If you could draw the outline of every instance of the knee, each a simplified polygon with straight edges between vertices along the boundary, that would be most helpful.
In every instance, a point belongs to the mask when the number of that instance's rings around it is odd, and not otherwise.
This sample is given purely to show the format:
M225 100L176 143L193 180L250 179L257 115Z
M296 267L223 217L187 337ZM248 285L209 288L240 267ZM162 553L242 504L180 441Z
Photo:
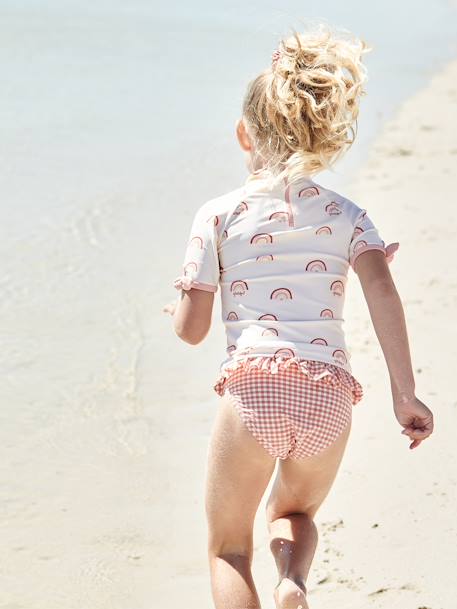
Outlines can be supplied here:
M229 551L228 549L224 549L220 551L209 550L208 554L209 562L212 563L218 561L222 561L237 570L243 570L246 568L251 566L253 557L252 552L247 550L233 551Z
M222 561L224 563L229 565L234 569L238 571L243 571L246 569L251 567L253 559L253 553L251 549L247 548L239 548L227 546L222 548L208 548L208 558L210 564L215 564Z
M285 513L268 513L268 528L270 533L274 531L276 532L281 531L289 532L296 538L305 532L309 536L310 534L317 538L318 536L318 530L314 518L316 510L311 510L309 511L300 511ZM272 525L276 521L276 526Z
M210 535L208 541L208 554L210 558L213 557L221 558L231 563L234 561L239 561L245 559L251 561L253 554L253 544L252 535L237 539Z
M315 515L318 510L318 506L301 507L297 509L290 510L277 509L279 508L272 503L274 502L268 502L265 508L266 519L269 524L278 519L283 518L290 518L294 516L299 516L302 521L308 521L314 523L314 519Z

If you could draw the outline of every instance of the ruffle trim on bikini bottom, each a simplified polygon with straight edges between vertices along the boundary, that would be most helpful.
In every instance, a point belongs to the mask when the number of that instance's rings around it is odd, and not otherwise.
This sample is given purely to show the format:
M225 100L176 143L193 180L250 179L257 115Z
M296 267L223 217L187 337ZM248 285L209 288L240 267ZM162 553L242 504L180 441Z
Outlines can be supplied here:
M291 366L296 366L305 375L314 381L322 381L336 386L341 385L349 387L352 393L352 405L356 404L363 398L363 388L356 378L346 370L339 366L325 362L314 360L304 359L296 357L273 356L250 356L234 360L224 368L214 386L214 390L221 396L223 396L227 380L234 371L241 369L248 371L254 369L261 370L273 374L279 371L287 369Z

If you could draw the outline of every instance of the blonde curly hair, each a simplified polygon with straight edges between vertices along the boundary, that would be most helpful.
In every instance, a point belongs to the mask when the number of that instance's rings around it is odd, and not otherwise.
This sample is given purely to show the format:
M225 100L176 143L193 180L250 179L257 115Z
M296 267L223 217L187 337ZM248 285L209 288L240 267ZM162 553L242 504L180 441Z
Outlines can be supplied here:
M254 155L265 169L269 169L275 175L287 175L289 182L303 174L311 175L330 167L353 143L356 135L360 96L364 94L363 84L366 79L366 70L361 61L362 54L371 50L366 43L345 31L337 32L322 24L301 34L294 30L292 35L280 41L278 48L273 55L272 65L249 83L243 102L242 111L247 131L254 147Z

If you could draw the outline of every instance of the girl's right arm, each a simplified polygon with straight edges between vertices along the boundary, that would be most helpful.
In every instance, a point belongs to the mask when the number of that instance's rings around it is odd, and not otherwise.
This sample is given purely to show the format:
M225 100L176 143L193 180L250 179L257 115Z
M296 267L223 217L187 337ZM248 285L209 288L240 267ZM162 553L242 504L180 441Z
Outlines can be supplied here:
M358 255L354 265L354 270L359 278L369 310L373 325L385 358L390 377L394 411L397 419L404 428L402 433L409 436L413 441L409 448L415 448L433 432L433 415L429 408L415 396L415 384L410 353L404 312L402 303L392 278L384 252L377 250L369 250Z

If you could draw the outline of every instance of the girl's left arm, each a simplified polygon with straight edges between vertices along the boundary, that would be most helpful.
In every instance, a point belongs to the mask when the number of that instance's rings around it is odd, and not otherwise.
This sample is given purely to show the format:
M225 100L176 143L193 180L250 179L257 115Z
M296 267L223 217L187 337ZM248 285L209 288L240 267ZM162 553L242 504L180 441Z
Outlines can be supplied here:
M181 297L165 306L162 311L169 313L173 316L173 323L174 329L178 337L191 345L195 345L203 341L210 329L214 299L214 292L196 288L192 288L188 290L181 290Z

